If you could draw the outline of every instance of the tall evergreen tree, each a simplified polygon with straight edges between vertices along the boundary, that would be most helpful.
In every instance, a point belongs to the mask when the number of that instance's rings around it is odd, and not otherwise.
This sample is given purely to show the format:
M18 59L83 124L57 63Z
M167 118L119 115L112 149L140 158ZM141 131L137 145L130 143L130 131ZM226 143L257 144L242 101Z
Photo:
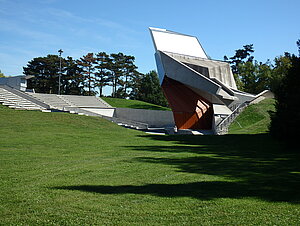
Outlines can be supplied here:
M100 53L96 54L96 65L95 67L97 71L95 72L96 80L96 85L99 89L99 92L100 96L103 96L103 88L108 85L111 78L111 73L110 69L112 65L112 61L109 57L109 55L104 52L98 52Z
M84 93L84 78L82 74L82 70L77 64L75 60L71 57L67 57L66 62L65 60L66 66L66 72L64 78L62 82L62 94L79 95L83 95Z
M78 66L82 69L82 75L84 76L85 80L86 86L88 89L88 95L90 95L94 94L94 91L91 90L95 87L95 79L94 75L95 65L95 61L94 54L92 53L87 53L89 54L85 55L78 60L77 61Z
M132 88L132 82L134 77L138 74L137 69L137 68L134 63L135 57L133 56L125 56L125 65L124 78L125 76L124 83L124 93L126 98L128 95L127 91L128 91L129 88Z
M123 53L120 53L116 54L112 54L110 55L111 59L111 67L110 65L111 73L112 92L112 97L119 97L118 93L119 93L120 93L120 89L117 93L118 89L117 90L118 86L123 86L124 84L123 78L122 78L124 74L123 73L125 62L125 56Z

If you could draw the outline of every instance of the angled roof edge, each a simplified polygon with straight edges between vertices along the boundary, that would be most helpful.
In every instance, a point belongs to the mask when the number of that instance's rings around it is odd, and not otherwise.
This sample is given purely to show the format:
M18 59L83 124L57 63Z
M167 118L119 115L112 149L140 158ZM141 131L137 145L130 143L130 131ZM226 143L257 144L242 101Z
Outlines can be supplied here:
M198 56L192 55L189 56L191 56L200 57L205 59L209 59L209 58L203 47L196 36L189 35L177 32L171 31L166 29L160 28L149 27L149 31L150 31L153 43L156 51L162 49L158 49L158 47L156 41L154 37L154 33L152 32L159 32L167 34L171 34L181 36L183 36L196 39L197 43L198 44L200 48L199 50ZM203 52L204 56L200 56L199 55L199 54L201 55L201 52ZM174 52L174 53L181 54L183 53L178 52ZM188 55L190 54L186 54Z
M169 30L161 28L159 28L149 27L149 30L152 31L152 30L155 31L167 33L180 35L185 36L187 36L197 38L196 36L184 34L182 33L176 32ZM200 42L199 43L200 45Z

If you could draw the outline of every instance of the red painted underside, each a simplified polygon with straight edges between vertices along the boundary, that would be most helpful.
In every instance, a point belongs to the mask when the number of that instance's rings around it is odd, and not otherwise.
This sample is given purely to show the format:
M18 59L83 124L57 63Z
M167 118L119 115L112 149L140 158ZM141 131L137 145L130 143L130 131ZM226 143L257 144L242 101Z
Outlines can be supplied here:
M162 84L162 88L173 112L175 122L178 129L208 130L212 129L213 109L211 103L199 95L183 84L165 76L164 80Z

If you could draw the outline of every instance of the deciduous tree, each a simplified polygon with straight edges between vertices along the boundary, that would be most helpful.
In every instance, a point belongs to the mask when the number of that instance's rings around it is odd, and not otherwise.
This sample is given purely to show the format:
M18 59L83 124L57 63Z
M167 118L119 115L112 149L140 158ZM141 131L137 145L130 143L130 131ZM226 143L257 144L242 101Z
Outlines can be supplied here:
M142 76L139 82L138 87L138 91L136 94L135 99L140 100L151 103L163 106L168 106L168 103L162 91L156 71L150 71L150 72Z
M32 75L35 77L31 79L30 79L28 83L28 88L34 88L37 92L46 93L57 93L58 91L58 77L60 68L59 67L59 56L55 55L48 55L45 57L39 57L32 59L34 60L29 61L26 67L23 67L24 74L27 75ZM66 60L62 59L62 65L63 67L62 72L64 73L65 68L64 70L65 61Z

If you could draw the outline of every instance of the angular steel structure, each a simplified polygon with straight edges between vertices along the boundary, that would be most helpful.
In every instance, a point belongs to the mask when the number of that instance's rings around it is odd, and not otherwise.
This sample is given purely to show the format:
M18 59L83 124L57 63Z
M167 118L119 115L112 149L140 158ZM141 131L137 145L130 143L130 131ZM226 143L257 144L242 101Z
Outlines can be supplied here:
M234 111L244 103L249 102L257 97L257 96L237 90L236 84L229 64L223 61L211 60L209 58L196 37L166 30L157 28L149 28L155 48L155 57L160 81L162 88L172 110L177 129L206 130L210 130L215 131L218 124L219 124Z

